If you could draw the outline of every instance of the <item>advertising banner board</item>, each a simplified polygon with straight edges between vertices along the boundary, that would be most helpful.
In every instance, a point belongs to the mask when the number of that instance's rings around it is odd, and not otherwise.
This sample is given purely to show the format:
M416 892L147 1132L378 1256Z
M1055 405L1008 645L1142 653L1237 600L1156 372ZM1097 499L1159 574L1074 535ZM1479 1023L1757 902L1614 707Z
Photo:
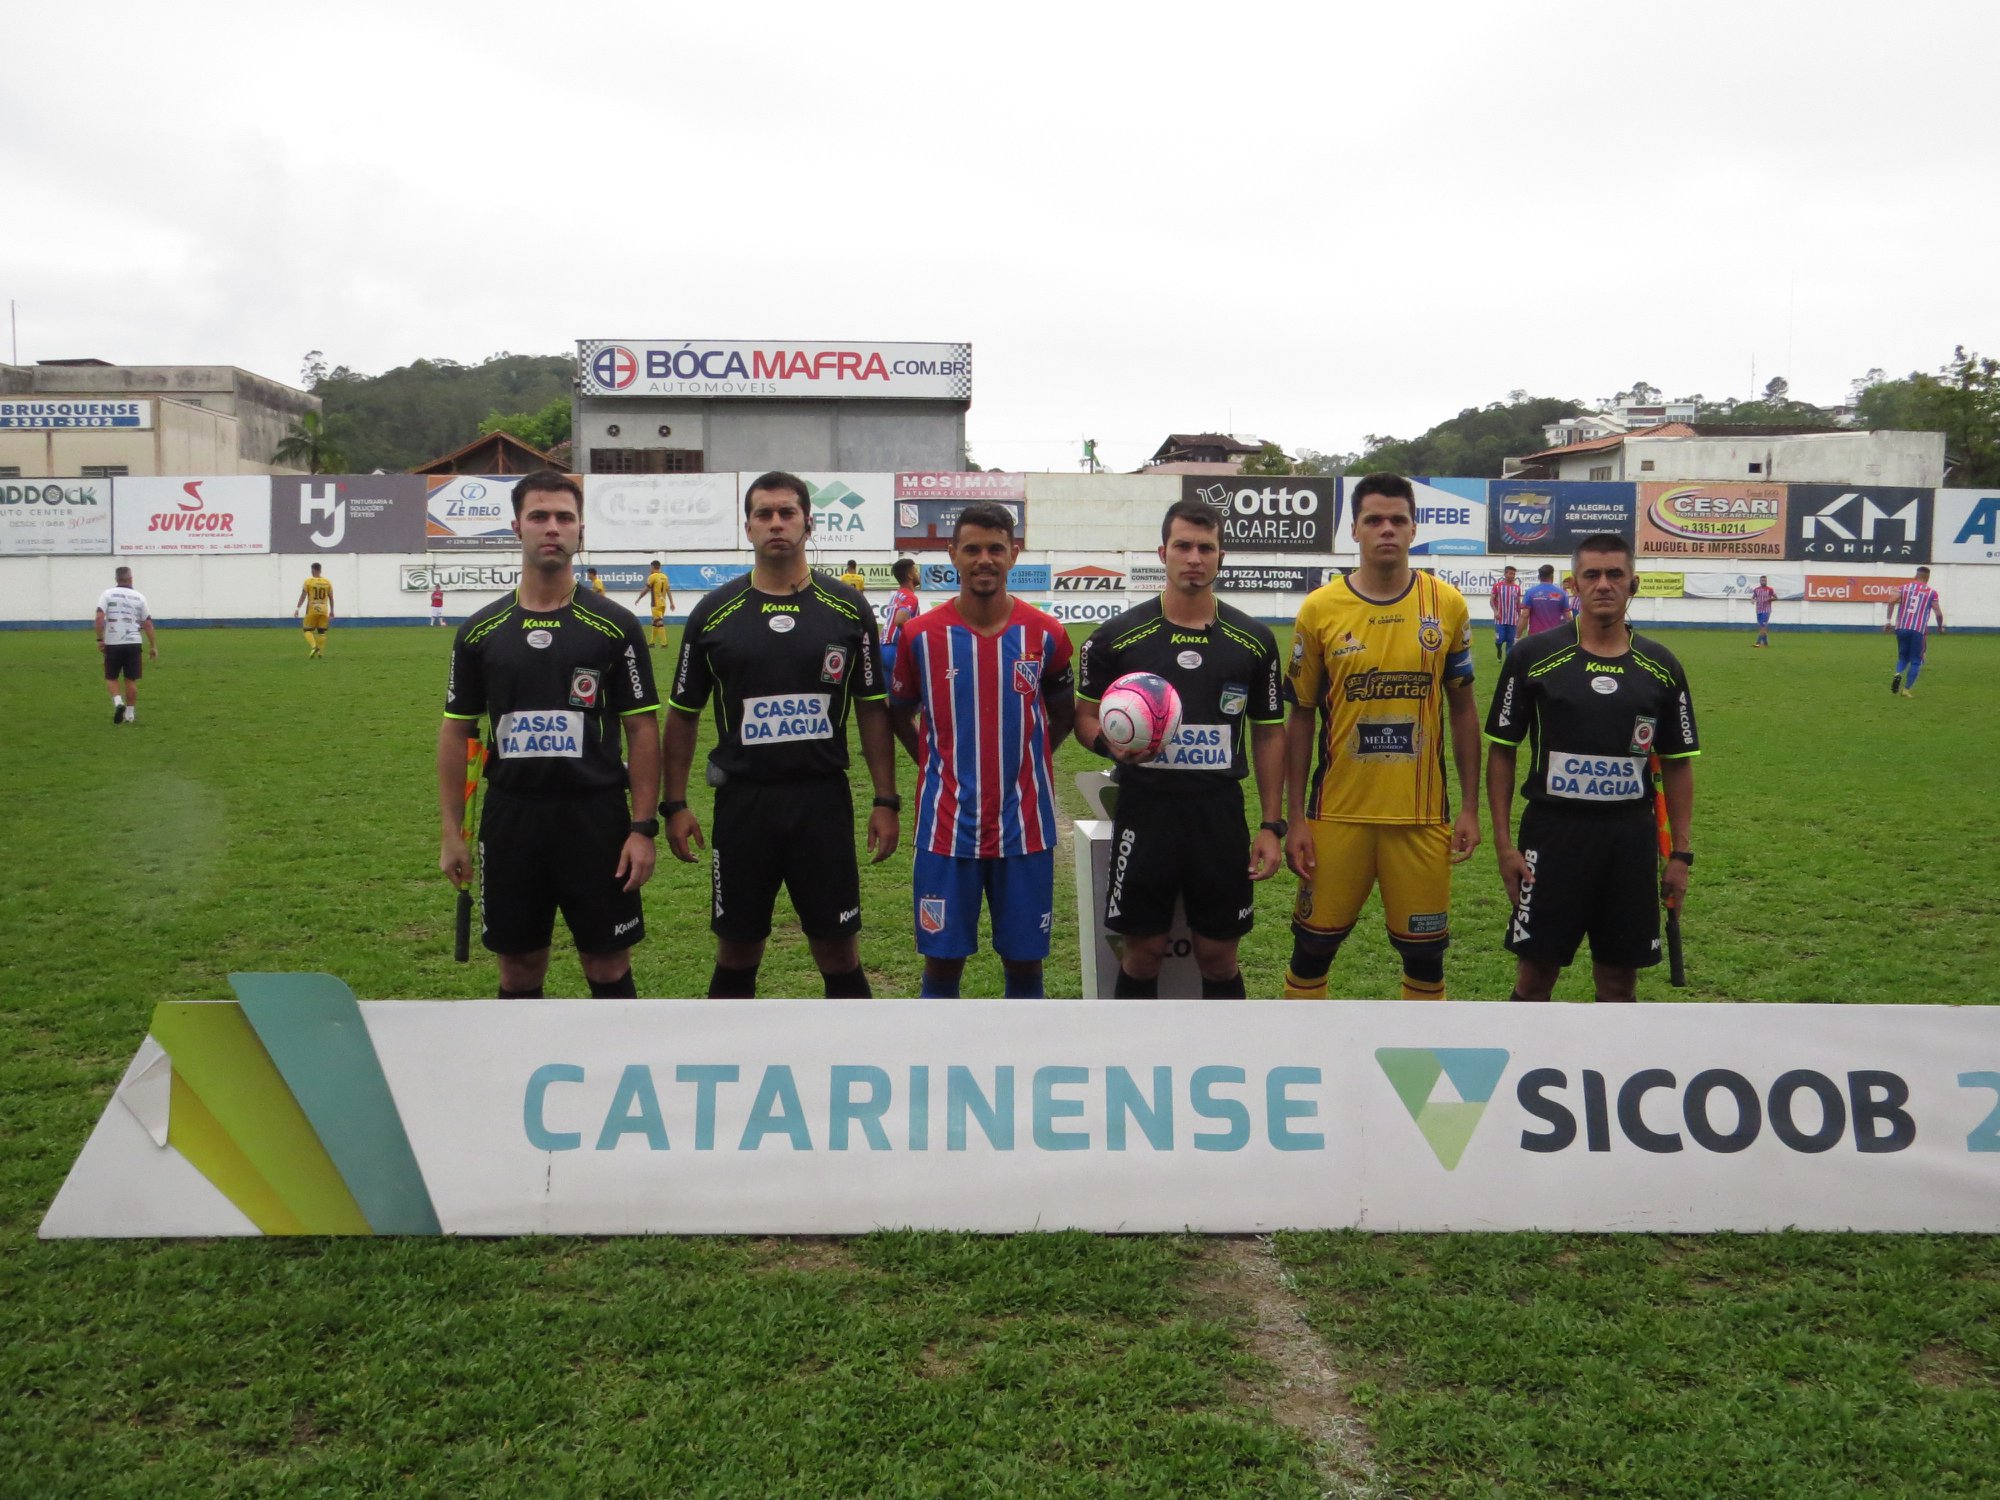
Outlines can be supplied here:
M1686 574L1679 572L1661 572L1643 568L1638 574L1639 589L1638 598L1679 598L1685 594Z
M926 500L899 500L895 502L895 549L902 551L949 551L953 532L959 516L967 505L975 502L969 499ZM1015 540L1028 545L1026 501L995 500L1015 518Z
M1685 597L1711 599L1749 598L1757 586L1760 577L1768 577L1770 585L1781 600L1805 599L1807 582L1805 575L1788 573L1759 574L1689 573L1684 580ZM1646 574L1641 572L1642 589Z
M1636 487L1630 483L1603 481L1539 481L1495 480L1488 483L1489 553L1507 555L1569 555L1583 538L1598 533L1613 533L1632 540L1636 524Z
M1810 574L1806 576L1804 596L1808 601L1827 602L1853 602L1886 605L1894 600L1902 586L1914 581L1913 577L1852 576Z
M1021 501L1025 499L1026 476L1020 473L903 471L894 476L894 499L929 499Z
M710 340L585 339L578 342L578 389L586 397L733 397L835 399L926 399L970 401L972 381L972 351L970 343L810 343Z
M1640 483L1637 544L1640 555L1674 558L1710 557L1779 560L1784 557L1787 492L1783 484Z
M1222 523L1222 548L1226 552L1330 553L1338 530L1341 510L1339 481L1333 478L1182 475L1182 498L1202 501L1216 511Z
M478 550L520 552L521 544L511 525L513 519L512 492L520 476L424 476L426 491L425 551ZM586 535L589 527L588 493L586 489Z
M112 552L112 481L108 479L0 479L0 555L102 555Z
M365 475L274 476L272 480L272 552L284 554L357 553L422 553L426 546L426 486L423 476L403 474Z
M1412 481L1416 494L1416 531L1411 550L1413 556L1478 555L1487 552L1487 481L1483 479L1428 478ZM1342 528L1334 547L1335 552L1352 553L1356 549L1347 528ZM1351 477L1343 481L1343 494L1351 496L1351 488L1359 481ZM1351 518L1355 510L1350 497L1344 501L1346 514Z
M800 473L811 494L811 512L814 523L813 545L823 556L836 555L834 566L852 553L868 551L886 552L896 549L895 480L893 474L846 473ZM756 476L744 476L744 484Z
M153 425L154 402L146 399L94 399L70 397L9 398L0 398L0 431L101 429L150 430Z
M729 550L746 546L736 472L716 473L640 475L588 475L583 478L585 496L584 523L588 548L598 552L655 553Z
M1859 562L1928 563L1931 559L1934 492L1929 488L1814 484L1793 484L1789 488L1785 555L1788 559L1841 565Z
M114 550L121 554L262 554L271 551L271 477L247 476L117 478L112 482Z
M2000 1007L1647 1003L1616 1017L1591 1007L1365 1002L1301 1005L1190 1001L676 1000L383 1001L361 1004L331 975L237 975L239 1002L165 1002L40 1227L42 1237L278 1234L850 1234L897 1226L1000 1234L1048 1230L1248 1233L1364 1225L1374 1231L1999 1231Z
M1052 569L1050 564L1016 564L1008 575L1008 591L1017 596L1050 591L1052 587ZM947 591L955 593L959 588L959 577L952 565L939 563L922 563L919 567L919 590L925 592Z
M400 588L404 592L428 593L436 586L448 592L465 592L498 593L518 587L520 571L519 562L437 561L420 564L404 564L399 569Z
M1931 559L1938 563L2000 563L2000 490L1941 489L1936 492L1935 534Z

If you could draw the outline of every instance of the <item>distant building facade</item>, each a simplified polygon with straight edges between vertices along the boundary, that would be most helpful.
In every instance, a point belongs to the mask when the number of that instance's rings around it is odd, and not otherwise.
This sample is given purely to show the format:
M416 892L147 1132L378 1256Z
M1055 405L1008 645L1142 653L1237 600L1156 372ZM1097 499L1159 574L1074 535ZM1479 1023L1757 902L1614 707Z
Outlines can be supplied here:
M1944 483L1944 434L1935 432L1805 430L1744 425L1672 423L1647 431L1563 444L1504 462L1503 477L1555 480L1803 482L1936 487Z
M301 472L272 462L273 452L303 414L321 410L320 397L233 366L119 366L98 360L57 360L28 365L0 365L0 477L104 477L171 474L218 475Z

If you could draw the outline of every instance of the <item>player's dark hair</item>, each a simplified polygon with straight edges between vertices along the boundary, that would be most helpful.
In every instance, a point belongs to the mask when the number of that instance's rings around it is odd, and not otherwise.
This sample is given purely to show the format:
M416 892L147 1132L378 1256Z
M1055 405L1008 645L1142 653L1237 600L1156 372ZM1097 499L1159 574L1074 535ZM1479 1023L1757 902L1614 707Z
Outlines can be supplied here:
M758 491L771 492L788 491L795 496L801 508L810 520L810 492L805 482L794 474L784 471L769 471L754 479L746 488L744 494L744 513L746 520L750 517L752 508L751 496Z
M1161 528L1161 545L1167 542L1173 523L1177 520L1184 521L1198 528L1218 532L1218 542L1221 528L1221 519L1215 508L1198 499L1184 498L1171 505L1163 517Z
M1920 566L1916 569L1916 573L1919 577L1928 578L1931 571L1928 566Z
M892 566L892 575L897 582L907 587L915 585L918 575L918 565L913 559L901 558Z
M131 567L120 567L114 570L114 582L121 586L129 585L132 575Z
M952 538L954 545L963 529L970 526L1004 531L1011 540L1015 537L1015 521L1011 512L1001 505L989 502L978 502L965 506L954 523Z
M845 563L846 571L851 572L856 571L856 563L853 558L849 558Z
M515 516L520 517L526 496L532 493L567 493L575 500L580 517L583 506L583 493L580 484L570 475L551 470L541 470L529 474L522 478L512 490L512 503Z
M1385 471L1367 475L1356 485L1351 495L1352 515L1358 517L1361 503L1364 499L1376 496L1401 499L1407 503L1413 523L1415 519L1415 491L1407 479L1394 473Z
M1542 564L1538 570L1538 579L1545 582L1554 581L1554 566L1550 564Z
M1510 573L1517 572L1516 565L1504 565L1503 573Z
M1581 572L1581 557L1585 552L1598 553L1619 553L1625 556L1630 571L1636 571L1636 560L1633 545L1629 540L1619 534L1606 532L1591 535L1584 538L1577 544L1572 556L1572 569L1576 572Z
M322 565L318 562L313 562L310 566L310 571L315 574L319 574L322 570Z

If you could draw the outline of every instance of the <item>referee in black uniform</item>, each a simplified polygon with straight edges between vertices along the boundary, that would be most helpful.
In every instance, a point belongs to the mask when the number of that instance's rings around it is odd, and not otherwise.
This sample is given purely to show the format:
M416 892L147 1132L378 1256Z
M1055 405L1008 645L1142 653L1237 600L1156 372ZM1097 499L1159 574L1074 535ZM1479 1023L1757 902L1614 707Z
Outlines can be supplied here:
M572 560L582 541L582 495L574 478L545 470L523 478L513 490L514 529L523 542L519 588L471 615L454 638L444 720L437 751L442 871L461 887L473 874L461 827L466 744L481 717L492 720L486 795L479 828L482 941L498 958L502 999L542 996L555 914L560 908L574 940L593 997L634 997L630 949L645 936L640 891L654 870L658 821L651 814L659 782L658 703L645 641L634 615L600 594L578 595ZM618 757L621 720L629 745L629 766Z
M1120 762L1105 924L1125 939L1114 993L1117 998L1155 998L1176 899L1183 901L1205 998L1244 998L1237 946L1253 924L1252 882L1268 878L1282 866L1286 825L1280 816L1285 746L1281 692L1282 665L1271 629L1214 597L1221 558L1219 517L1201 501L1183 500L1166 511L1159 554L1167 572L1163 594L1100 625L1082 647L1077 694L1077 739ZM1098 702L1113 681L1131 672L1154 672L1175 686L1184 709L1180 730L1155 757L1113 753L1102 738ZM1263 821L1253 838L1247 828L1242 787L1254 758Z
M1693 757L1700 753L1691 695L1683 667L1665 647L1629 629L1624 614L1639 587L1630 542L1605 533L1584 539L1572 557L1583 609L1574 622L1528 636L1508 655L1487 717L1487 790L1501 875L1512 909L1505 945L1518 958L1514 1000L1545 1001L1586 935L1590 942L1597 1001L1634 1001L1638 969L1656 964L1660 956L1660 900L1677 907L1685 895L1692 863ZM1659 756L1673 850L1656 888L1656 835L1648 761ZM1531 750L1518 842L1508 836L1520 744L1526 739Z
M899 840L899 803L875 618L864 594L808 567L806 548L812 529L807 486L792 474L772 471L752 481L745 495L746 534L755 554L751 573L707 594L690 613L668 699L664 743L664 825L674 856L692 864L703 837L685 796L701 709L714 695L718 742L709 759L708 780L716 789L711 835L712 929L718 941L710 998L752 998L780 884L788 890L830 999L873 994L859 959L860 892L848 771L847 722L852 708L875 794L867 843L876 863L891 856Z

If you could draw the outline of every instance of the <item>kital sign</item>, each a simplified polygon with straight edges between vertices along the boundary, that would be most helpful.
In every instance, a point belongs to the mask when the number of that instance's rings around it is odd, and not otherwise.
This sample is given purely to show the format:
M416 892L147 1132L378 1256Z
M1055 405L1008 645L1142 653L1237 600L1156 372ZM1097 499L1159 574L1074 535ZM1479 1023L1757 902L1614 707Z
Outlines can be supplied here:
M1588 1007L1353 1002L1305 1006L1188 1001L530 1001L357 1003L330 975L236 975L240 1002L164 1003L41 1227L43 1237L320 1233L859 1233L890 1225L1007 1233L1043 1229L1239 1232L1362 1225L1379 1230L2000 1230L2000 1012L1989 1006L1645 1005L1615 1018Z

